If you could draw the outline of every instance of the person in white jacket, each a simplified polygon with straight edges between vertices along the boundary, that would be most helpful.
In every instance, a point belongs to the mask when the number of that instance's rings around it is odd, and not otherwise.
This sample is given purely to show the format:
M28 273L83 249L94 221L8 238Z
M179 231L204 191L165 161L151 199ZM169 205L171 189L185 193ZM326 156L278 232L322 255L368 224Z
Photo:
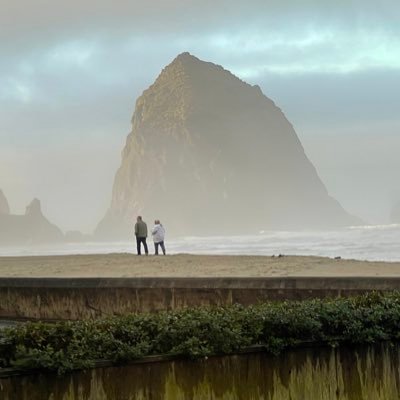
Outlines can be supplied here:
M155 224L151 231L152 233L155 249L155 255L158 255L158 247L160 246L162 250L164 255L166 255L166 251L164 242L165 236L165 230L163 226L160 222L160 220L155 220L154 224Z

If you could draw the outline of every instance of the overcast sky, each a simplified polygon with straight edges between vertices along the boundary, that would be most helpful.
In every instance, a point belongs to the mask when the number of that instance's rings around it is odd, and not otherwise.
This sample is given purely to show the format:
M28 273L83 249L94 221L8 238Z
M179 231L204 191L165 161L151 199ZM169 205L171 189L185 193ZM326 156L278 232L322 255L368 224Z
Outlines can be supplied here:
M0 186L8 198L13 212L21 213L34 196L41 198L46 215L63 229L92 230L104 213L109 203L113 178L120 161L120 154L129 131L135 100L177 54L187 50L202 59L220 64L248 82L259 85L267 96L273 99L293 124L310 158L330 192L348 211L374 223L386 223L394 201L400 200L400 22L400 1L267 1L231 1L187 0L183 1L35 0L0 0Z

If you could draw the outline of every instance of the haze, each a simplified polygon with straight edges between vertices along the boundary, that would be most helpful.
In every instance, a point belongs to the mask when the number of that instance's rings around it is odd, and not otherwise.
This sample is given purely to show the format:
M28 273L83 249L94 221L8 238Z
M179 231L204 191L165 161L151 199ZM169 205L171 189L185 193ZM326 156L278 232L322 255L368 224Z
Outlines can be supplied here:
M130 129L130 122L136 98L152 83L162 68L179 53L188 51L205 60L220 64L251 84L258 84L266 95L274 100L293 124L306 152L329 191L349 212L371 223L387 223L391 208L400 198L399 172L400 126L399 102L400 72L400 4L395 1L338 1L330 4L318 1L250 1L239 4L229 1L133 1L71 1L60 4L45 0L34 2L1 0L0 31L0 185L9 201L12 213L22 213L34 196L42 200L45 215L63 230L78 229L91 233L103 215L110 202L112 182L120 161L120 154Z

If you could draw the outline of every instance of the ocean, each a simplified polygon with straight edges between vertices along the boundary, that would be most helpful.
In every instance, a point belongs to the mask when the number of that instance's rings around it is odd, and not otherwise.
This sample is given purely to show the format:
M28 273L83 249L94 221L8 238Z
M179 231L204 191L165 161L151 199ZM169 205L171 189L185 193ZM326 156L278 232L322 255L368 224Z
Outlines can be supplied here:
M310 255L374 261L400 261L400 225L369 225L365 226L350 227L338 230L320 231L263 231L256 235L238 236L187 237L172 239L166 239L167 253L172 254L184 253L199 254L244 255ZM135 253L135 244L133 240L124 242L80 243L74 243L55 245L0 247L0 256L18 256L53 255L125 253ZM149 250L153 250L152 245Z

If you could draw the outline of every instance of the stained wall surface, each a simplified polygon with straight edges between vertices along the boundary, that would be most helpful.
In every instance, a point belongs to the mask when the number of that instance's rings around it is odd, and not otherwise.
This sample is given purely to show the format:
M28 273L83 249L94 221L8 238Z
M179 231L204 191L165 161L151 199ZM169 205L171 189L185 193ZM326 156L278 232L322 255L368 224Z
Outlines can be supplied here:
M288 277L284 278L76 278L72 279L60 278L0 278L0 318L13 319L75 319L94 318L136 312L149 312L209 305L226 305L237 304L248 305L270 300L300 300L304 299L355 295L371 291L391 291L400 289L400 278L327 278L301 278Z
M0 380L0 395L3 400L142 400L146 399L159 400L285 400L394 400L399 398L400 382L400 346L378 345L373 347L315 348L299 349L286 352L279 356L273 356L262 353L247 355L216 357L205 360L163 362L97 369L84 372L78 372L61 377L52 374L5 378Z

